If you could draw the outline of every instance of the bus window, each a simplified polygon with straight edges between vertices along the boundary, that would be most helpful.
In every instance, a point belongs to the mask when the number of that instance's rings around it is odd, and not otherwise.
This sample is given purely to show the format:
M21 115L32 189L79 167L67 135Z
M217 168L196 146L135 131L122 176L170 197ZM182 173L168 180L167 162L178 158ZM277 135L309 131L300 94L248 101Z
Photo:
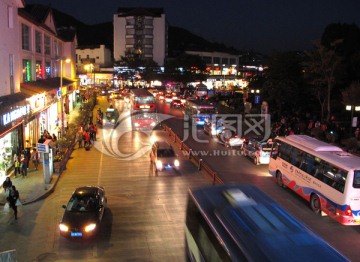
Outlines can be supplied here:
M355 170L354 172L354 176L353 187L356 188L360 188L360 170Z

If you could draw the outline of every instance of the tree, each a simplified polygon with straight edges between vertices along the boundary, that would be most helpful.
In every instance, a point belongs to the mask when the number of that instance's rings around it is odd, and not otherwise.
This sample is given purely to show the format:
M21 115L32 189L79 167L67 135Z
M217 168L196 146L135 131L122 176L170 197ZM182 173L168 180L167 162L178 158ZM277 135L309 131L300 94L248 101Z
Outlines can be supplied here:
M338 44L339 44L343 41L339 39L332 43L331 48L326 47L322 45L318 42L315 42L315 49L312 51L306 52L307 57L306 68L306 75L310 81L314 89L313 91L319 102L321 107L321 116L324 120L324 115L326 110L326 120L328 121L331 116L331 93L335 85L336 81L336 75L339 71L341 67L341 57L337 55L335 51Z
M185 53L180 55L174 59L168 60L166 64L166 72L169 78L176 81L185 83L192 82L198 80L202 81L206 79L205 74L206 64L200 56L196 55L190 55Z
M349 87L342 91L342 99L344 104L347 105L355 105L360 106L360 82L358 81L353 81L350 85Z
M270 56L267 64L269 69L267 70L262 90L262 94L263 100L266 100L270 104L278 106L278 112L280 116L285 107L290 111L299 106L297 98L301 96L297 93L301 90L302 82L302 77L300 59L296 53L290 52L282 53L278 52Z

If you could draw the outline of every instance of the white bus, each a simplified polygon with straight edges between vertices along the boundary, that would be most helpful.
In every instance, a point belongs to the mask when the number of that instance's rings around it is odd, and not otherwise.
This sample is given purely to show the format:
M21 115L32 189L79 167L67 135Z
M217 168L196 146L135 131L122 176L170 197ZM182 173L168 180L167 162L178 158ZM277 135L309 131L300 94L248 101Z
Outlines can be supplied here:
M288 187L294 191L309 202L312 210L316 213L328 215L343 225L360 225L360 158L344 151L340 148L305 135L291 135L286 137L277 137L274 142L272 149L269 167L269 173L275 178L279 186Z

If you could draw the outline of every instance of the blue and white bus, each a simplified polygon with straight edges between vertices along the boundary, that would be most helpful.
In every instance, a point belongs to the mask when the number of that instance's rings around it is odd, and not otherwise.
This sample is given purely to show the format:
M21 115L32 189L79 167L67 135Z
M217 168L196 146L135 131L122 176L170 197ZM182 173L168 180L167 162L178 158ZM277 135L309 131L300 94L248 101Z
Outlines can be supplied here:
M217 111L215 106L214 105L210 103L205 101L192 99L188 99L185 103L183 110L185 115L189 116L190 119L192 119L192 123L197 126L204 126L205 121L212 118L216 115Z
M189 191L185 227L185 238L186 254L189 261L272 261L276 262L285 261L350 261L308 228L288 213L263 192L253 185L227 184L207 187Z
M356 156L344 151L338 147L305 135L291 135L286 137L277 137L273 144L269 167L269 172L280 186L289 188L294 191L310 203L310 207L315 213L328 215L343 225L360 225L360 157Z

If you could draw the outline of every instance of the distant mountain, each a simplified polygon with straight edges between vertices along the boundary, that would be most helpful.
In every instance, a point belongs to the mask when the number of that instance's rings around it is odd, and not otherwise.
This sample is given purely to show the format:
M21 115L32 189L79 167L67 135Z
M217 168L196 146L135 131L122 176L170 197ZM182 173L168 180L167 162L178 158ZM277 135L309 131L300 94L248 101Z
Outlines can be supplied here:
M216 51L221 52L234 53L238 54L239 52L234 48L225 46L224 44L211 42L203 38L196 35L185 29L173 26L169 26L168 31L168 39L169 57L175 57L179 54L185 51L205 51L212 52Z

